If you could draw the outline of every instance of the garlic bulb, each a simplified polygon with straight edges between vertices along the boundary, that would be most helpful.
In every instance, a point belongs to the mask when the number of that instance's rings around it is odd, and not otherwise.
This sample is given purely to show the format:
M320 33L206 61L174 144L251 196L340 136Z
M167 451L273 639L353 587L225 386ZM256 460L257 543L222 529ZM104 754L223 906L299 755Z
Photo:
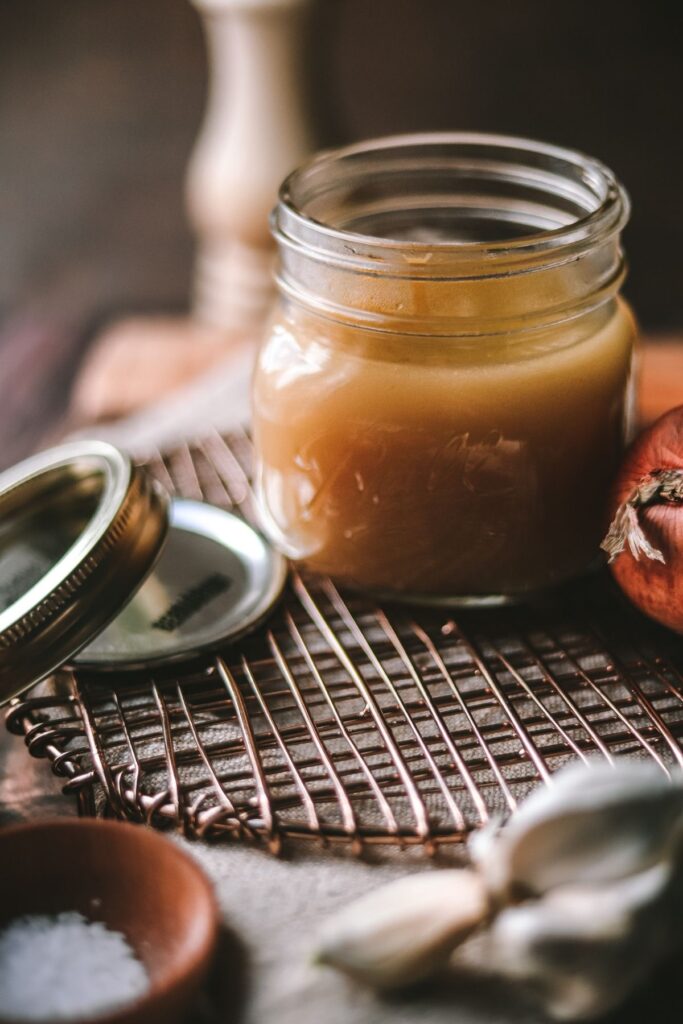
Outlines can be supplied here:
M318 959L378 988L399 987L440 970L456 947L479 927L485 968L533 988L549 1014L558 1020L589 1019L617 1006L667 953L683 942L683 778L680 773L670 780L653 764L622 760L611 766L603 763L568 767L556 774L550 787L534 792L502 830L497 823L481 831L470 843L473 870L431 872L402 879L349 906L328 924Z
M472 859L485 878L490 889L500 899L530 895L541 895L555 887L570 883L600 883L624 877L645 869L658 861L682 838L683 804L683 780L680 775L670 781L656 765L624 760L614 767L604 762L595 762L588 768L584 765L572 765L558 772L551 786L536 790L524 803L503 830L497 835L488 829L474 836L470 848Z
M478 875L468 870L448 870L408 876L383 887L356 901L330 921L320 940L316 961L336 967L357 980L377 988L402 987L432 973L447 962L451 952L486 916L488 908L486 889Z
M643 872L603 887L568 885L552 891L543 899L503 910L494 921L484 948L487 962L493 964L498 973L510 979L523 982L535 992L548 1014L557 1020L584 1020L599 1016L619 1005L647 976L659 960L674 944L678 927L677 918L683 908L680 883L670 865L659 864Z

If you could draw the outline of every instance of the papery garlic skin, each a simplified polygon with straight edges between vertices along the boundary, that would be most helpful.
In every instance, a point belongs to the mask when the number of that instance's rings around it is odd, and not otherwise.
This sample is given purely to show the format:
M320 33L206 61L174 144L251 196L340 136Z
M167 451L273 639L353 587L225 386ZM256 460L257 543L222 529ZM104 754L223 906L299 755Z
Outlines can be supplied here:
M614 766L604 762L569 766L554 775L553 785L534 791L500 833L485 832L473 839L470 846L472 858L494 896L502 903L527 895L540 896L558 886L569 884L601 884L641 872L669 855L683 840L683 778L679 772L671 780L655 765L623 759Z
M493 922L484 946L487 966L508 979L523 982L535 992L548 1014L557 1020L588 1020L602 1015L620 1004L647 976L661 957L681 941L680 916L683 906L680 873L672 864L664 863L611 885L598 887L571 885L555 889L543 898L503 910Z
M453 949L487 918L489 906L485 885L476 873L465 870L446 870L413 875L398 880L356 901L329 921L321 937L316 960L340 970L361 982L380 989L404 987L434 973L446 963Z
M495 822L470 840L474 871L438 871L404 878L360 900L330 922L318 959L376 988L400 987L435 973L444 966L448 957L480 924L487 926L477 938L480 965L488 971L525 984L535 990L547 1012L557 1020L588 1020L619 1005L665 955L683 944L683 777L679 771L670 779L656 765L623 759L613 765L602 762L565 768L553 778L553 784L532 794L503 829Z

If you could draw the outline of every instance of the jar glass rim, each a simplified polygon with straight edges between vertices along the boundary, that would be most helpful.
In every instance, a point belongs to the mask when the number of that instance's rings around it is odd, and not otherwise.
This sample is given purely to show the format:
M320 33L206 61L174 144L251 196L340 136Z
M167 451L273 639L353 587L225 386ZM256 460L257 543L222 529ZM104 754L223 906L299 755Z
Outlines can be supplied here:
M467 277L469 264L480 277L484 260L490 273L521 272L571 260L620 233L628 218L631 206L625 189L604 163L579 151L521 137L473 132L433 132L390 136L324 151L294 170L283 183L272 219L273 232L279 244L333 264L369 269L378 274L395 272L397 263L416 277L452 271ZM413 176L435 189L427 176L442 174L444 182L484 183L486 189L507 189L511 220L516 215L538 223L556 224L502 238L396 237L354 228L352 219L343 219L344 204L357 200L366 186L375 188L375 221L390 212L392 198L400 200L400 188ZM378 200L381 179L390 184L391 194ZM359 217L357 221L372 224L372 216ZM338 216L326 216L325 204ZM476 196L481 208L487 197ZM522 198L510 198L516 190Z

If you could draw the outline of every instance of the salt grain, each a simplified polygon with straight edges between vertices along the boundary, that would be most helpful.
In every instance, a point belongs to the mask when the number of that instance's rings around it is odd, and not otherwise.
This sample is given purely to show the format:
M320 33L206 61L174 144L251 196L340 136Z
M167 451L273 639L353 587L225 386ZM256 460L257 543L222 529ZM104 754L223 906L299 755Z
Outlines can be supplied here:
M71 1020L105 1013L137 999L149 989L149 979L145 969L123 935L98 922L91 922L75 911L52 916L27 916L14 921L0 933L0 1014L20 1020Z

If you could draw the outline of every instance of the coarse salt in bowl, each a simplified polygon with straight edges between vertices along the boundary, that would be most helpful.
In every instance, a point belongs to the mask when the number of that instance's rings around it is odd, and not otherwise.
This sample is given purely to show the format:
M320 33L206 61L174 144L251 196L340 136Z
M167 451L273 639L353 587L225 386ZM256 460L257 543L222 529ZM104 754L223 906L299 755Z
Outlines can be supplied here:
M88 819L64 819L10 827L0 831L0 958L4 935L11 943L9 966L21 971L27 987L26 999L19 1016L17 1004L0 998L0 1022L44 1021L61 1019L108 1024L172 1024L185 1014L210 967L218 934L218 912L212 886L200 868L177 844L148 828L111 821ZM51 945L58 939L68 942L74 962L61 973L61 996L45 1004L48 1015L37 1017L40 987L57 983L46 960L64 963L63 954ZM32 950L39 957L33 971L26 975L26 953ZM105 992L103 977L108 970L110 975ZM79 987L86 971L90 979Z

